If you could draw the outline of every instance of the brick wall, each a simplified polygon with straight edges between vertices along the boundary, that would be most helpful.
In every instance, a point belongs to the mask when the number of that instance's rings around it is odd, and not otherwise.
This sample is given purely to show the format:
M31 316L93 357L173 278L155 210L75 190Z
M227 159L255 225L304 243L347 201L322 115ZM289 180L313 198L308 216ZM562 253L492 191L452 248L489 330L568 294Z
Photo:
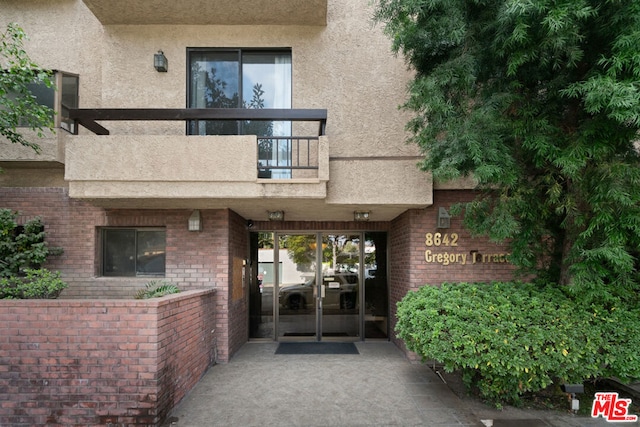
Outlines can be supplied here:
M91 297L90 292L82 289L87 287L87 279L94 277L96 272L95 258L96 248L96 226L105 225L105 214L103 210L76 200L70 199L66 190L61 188L0 188L0 207L18 211L20 223L39 215L42 218L47 236L46 240L50 246L63 248L64 252L61 256L50 257L46 267L52 270L61 270L64 280L73 285L65 292L70 295L76 293L80 296Z
M215 322L213 310L215 292L210 290L184 292L158 299L136 300L0 300L0 321L3 326L0 338L0 425L23 426L62 426L115 425L120 426L159 425L171 410L197 382L214 360L214 339L211 333Z
M67 190L60 188L0 188L0 207L12 209L20 213L19 221L24 221L35 216L40 216L44 222L48 244L64 248L64 255L51 257L45 267L59 271L69 286L60 296L66 299L131 298L142 288L152 279L129 277L101 277L100 272L100 253L99 228L107 226L116 227L164 227L166 231L166 279L179 286L181 290L200 289L206 287L216 287L216 323L214 328L219 352L217 360L223 362L246 340L246 301L231 308L234 312L230 322L230 257L246 257L246 232L244 220L228 210L201 210L202 232L191 232L186 229L191 210L167 210L105 209L93 206L85 202L69 198ZM234 235L230 236L230 217L234 222ZM233 350L229 351L229 339L233 336Z
M409 210L392 221L389 234L390 272L390 307L392 332L396 322L396 304L409 292L425 285L438 285L444 282L487 282L495 280L512 280L515 268L500 256L507 253L506 245L492 243L485 237L472 237L469 231L463 228L461 218L452 218L450 229L436 229L438 207L445 207L448 211L450 206L459 202L473 199L475 193L468 191L455 191L434 191L434 205L422 210ZM443 244L427 246L426 233L436 233L447 234L450 241L453 234L457 234L456 246ZM446 258L437 258L444 253L456 256L455 260L446 265ZM430 250L430 262L426 258L426 250ZM404 346L399 340L392 338L400 346Z

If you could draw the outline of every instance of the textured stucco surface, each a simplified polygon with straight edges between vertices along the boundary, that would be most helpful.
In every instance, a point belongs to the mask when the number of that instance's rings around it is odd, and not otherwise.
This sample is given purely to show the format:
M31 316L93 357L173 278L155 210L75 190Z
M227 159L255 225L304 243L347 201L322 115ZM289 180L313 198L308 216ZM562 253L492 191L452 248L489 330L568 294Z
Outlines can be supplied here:
M112 136L102 137L100 145L83 146L86 151L69 147L66 176L71 193L91 199L100 195L102 205L130 207L200 205L216 208L233 207L242 215L251 215L256 219L266 216L264 206L274 207L291 212L286 218L351 220L355 208L367 208L388 220L412 207L423 207L431 203L432 184L429 175L418 170L413 159L420 155L417 146L406 144L407 134L404 129L408 116L397 108L405 100L407 83L411 76L404 61L391 52L389 40L371 20L372 12L369 0L282 0L253 2L257 8L268 6L274 11L304 3L299 13L306 16L325 7L326 18L322 24L309 25L299 17L288 16L286 25L264 19L257 25L247 8L248 0L206 2L220 8L235 9L244 21L225 23L237 25L195 25L196 21L183 22L185 17L198 12L198 7L183 7L183 2L132 0L128 2L130 14L147 13L150 18L129 26L120 18L108 21L109 14L119 13L118 1L78 0L4 0L0 5L0 25L17 21L30 36L25 46L31 57L42 66L80 75L80 108L182 108L186 107L187 49L191 47L290 48L292 53L292 108L327 108L327 157L321 160L320 181L329 181L321 192L311 183L261 183L236 181L237 177L255 173L255 156L246 154L232 160L233 172L227 176L224 168L203 171L202 157L193 157L194 164L175 154L179 149L161 141L173 135L175 144L184 139L185 125L181 122L104 122ZM152 155L145 156L118 142L118 136L158 136ZM153 69L153 55L162 49L169 61L169 71L161 74ZM317 134L317 123L294 125L294 134ZM149 189L166 182L174 182L175 188L156 201L157 192ZM160 15L178 5L180 10L169 23L160 20ZM206 176L208 189L199 188L191 175L196 168L198 180ZM166 181L163 174L170 175L180 169L187 169ZM92 136L89 131L80 128L80 138ZM186 5L199 6L202 0L189 0ZM319 201L300 201L308 198L325 197ZM91 184L85 179L99 172ZM237 203L233 206L228 202L231 194ZM163 179L157 179L157 171L162 171ZM133 169L144 171L134 177ZM137 176L138 181L124 182ZM95 164L100 157L104 164Z
M104 25L117 24L142 25L147 24L157 24L238 25L263 25L267 24L288 25L326 25L327 0L162 0L82 0Z
M169 136L129 135L112 137L96 136L86 136L71 138L67 146L66 178L71 181L184 181L188 182L209 181L256 181L257 144L255 136Z
M33 148L24 146L18 143L12 143L6 139L0 136L0 162L5 161L26 161L55 162L64 163L64 136L65 131L58 129L55 134L47 130L43 131L43 137L38 137L35 132L28 130L21 130L21 133L25 138L27 142L37 144L40 149L37 153Z
M425 207L432 203L431 194L432 181L430 175L419 172L416 167L416 159L373 159L369 160L351 160L330 162L330 170L329 195L326 203L339 204L354 203L376 205L412 205L416 207Z

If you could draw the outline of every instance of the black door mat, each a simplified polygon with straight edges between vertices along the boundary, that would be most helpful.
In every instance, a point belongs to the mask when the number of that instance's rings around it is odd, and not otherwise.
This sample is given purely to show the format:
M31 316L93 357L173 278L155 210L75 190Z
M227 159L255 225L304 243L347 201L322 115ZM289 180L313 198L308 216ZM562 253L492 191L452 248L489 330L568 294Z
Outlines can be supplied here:
M316 335L314 332L304 333L290 332L288 332L283 334L283 336L288 337L296 336L301 337L312 337ZM331 333L333 332L325 333L327 332L323 333L323 337L344 337L348 336L348 334L344 332L339 332Z
M360 354L354 343L350 342L346 343L328 342L283 342L279 344L275 354L287 354L291 355L302 354Z

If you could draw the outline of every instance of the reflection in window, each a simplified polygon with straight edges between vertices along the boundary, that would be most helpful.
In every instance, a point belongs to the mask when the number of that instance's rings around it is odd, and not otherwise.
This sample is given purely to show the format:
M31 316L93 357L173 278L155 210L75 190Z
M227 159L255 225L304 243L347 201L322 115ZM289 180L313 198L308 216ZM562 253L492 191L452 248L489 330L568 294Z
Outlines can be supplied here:
M291 109L291 50L192 49L188 51L190 72L188 94L188 104L190 108L212 108ZM189 123L189 134L204 135L255 135L259 137L258 154L258 162L263 166L271 167L278 166L291 167L291 142L287 139L275 139L267 137L291 136L291 121L226 121L200 120ZM291 172L289 168L281 169L270 169L273 178L290 178Z
M103 242L103 259L102 272L104 276L164 276L165 270L166 231L156 229L105 229L102 234Z
M79 104L78 100L79 96L79 76L66 73L60 73L58 87L60 87L60 94L61 104L58 109L60 117L60 127L68 132L75 133L75 124L73 120L69 119L69 109L74 109L79 108Z
M53 71L53 86L49 87L42 81L30 83L28 89L38 104L43 105L51 109L52 113L51 119L55 123L55 127L59 127L71 133L75 132L75 124L73 120L69 119L69 109L74 109L79 107L78 98L79 88L79 77L76 75L59 71ZM28 126L25 121L21 126ZM58 95L56 98L56 91Z

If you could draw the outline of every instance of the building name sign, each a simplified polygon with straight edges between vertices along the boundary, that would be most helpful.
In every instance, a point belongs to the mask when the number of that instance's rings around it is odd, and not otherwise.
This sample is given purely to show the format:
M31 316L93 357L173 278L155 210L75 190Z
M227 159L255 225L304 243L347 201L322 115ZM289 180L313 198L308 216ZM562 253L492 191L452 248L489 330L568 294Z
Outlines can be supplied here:
M433 263L445 266L454 264L465 265L469 264L506 263L508 262L509 253L482 253L476 250L472 250L468 254L456 251L460 239L458 233L437 233L426 233L425 236L425 261L428 263Z

